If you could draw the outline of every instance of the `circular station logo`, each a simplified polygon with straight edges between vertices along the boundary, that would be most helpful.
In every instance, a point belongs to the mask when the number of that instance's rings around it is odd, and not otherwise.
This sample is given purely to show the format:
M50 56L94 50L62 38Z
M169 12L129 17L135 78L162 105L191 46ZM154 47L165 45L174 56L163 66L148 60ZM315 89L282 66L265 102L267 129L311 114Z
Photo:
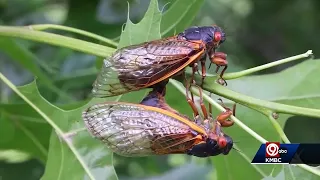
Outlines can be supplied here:
M279 152L279 148L281 147L277 146L279 145L275 143L271 143L267 145L266 148L266 154L267 154L272 157L273 157L277 156Z

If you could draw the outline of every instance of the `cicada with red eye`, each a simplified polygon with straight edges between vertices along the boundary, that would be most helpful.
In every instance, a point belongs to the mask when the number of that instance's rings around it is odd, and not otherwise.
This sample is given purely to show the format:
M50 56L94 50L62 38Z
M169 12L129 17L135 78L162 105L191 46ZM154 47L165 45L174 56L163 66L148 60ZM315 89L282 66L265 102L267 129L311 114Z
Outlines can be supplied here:
M137 104L121 102L109 102L92 106L83 112L83 117L86 127L90 133L104 143L114 152L123 156L145 156L154 155L177 154L186 154L201 157L215 156L221 154L228 154L234 145L231 137L223 133L221 129L222 124L218 120L213 121L209 116L204 120L197 116L194 121L179 113L166 104L162 94L156 91L152 91L148 96L144 98L141 104Z
M123 94L132 91L136 91L145 88L158 86L160 83L163 88L168 81L169 78L180 75L184 73L184 69L188 66L192 67L193 71L193 75L197 70L199 61L201 62L202 70L202 77L206 77L206 70L205 66L206 58L208 55L212 63L217 64L217 72L219 66L225 66L220 75L222 77L227 65L226 54L215 51L226 39L224 31L218 26L204 26L202 27L191 27L175 36L167 38L129 46L119 49L110 57L105 59L99 75L94 83L92 92L95 97L108 97Z

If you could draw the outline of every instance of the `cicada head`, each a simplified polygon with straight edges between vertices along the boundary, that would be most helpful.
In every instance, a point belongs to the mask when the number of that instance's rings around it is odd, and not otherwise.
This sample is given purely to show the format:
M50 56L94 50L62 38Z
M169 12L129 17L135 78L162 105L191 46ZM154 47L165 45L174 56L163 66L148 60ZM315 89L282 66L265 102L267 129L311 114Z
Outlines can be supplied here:
M226 35L224 31L218 26L215 25L211 26L206 26L198 27L194 26L187 29L183 32L178 35L181 39L181 37L186 40L200 40L204 42L206 44L207 48L216 48L222 43L226 40Z
M233 141L231 137L224 133L223 132L221 128L221 123L220 125L219 121L215 120L213 123L213 126L211 130L208 134L209 134L209 138L208 139L214 140L216 143L218 147L218 152L223 154L226 155L227 155L232 148L233 146ZM213 148L216 152L217 151L215 145L216 147L216 145L212 143L212 150Z
M214 138L210 137L205 140L207 141L204 141L198 144L193 146L190 150L188 150L187 154L199 157L203 157L216 156L222 154L226 155L229 153L233 146L233 141L231 137L225 134L224 135L219 137L215 136Z
M221 27L214 25L213 26L209 26L208 29L210 32L208 36L210 36L212 38L211 43L219 45L223 43L226 39L226 35L224 31L223 31Z
M217 145L218 144L220 152L221 153L225 155L227 155L229 153L233 146L233 141L231 137L225 134L221 137L219 137L217 143L218 141Z

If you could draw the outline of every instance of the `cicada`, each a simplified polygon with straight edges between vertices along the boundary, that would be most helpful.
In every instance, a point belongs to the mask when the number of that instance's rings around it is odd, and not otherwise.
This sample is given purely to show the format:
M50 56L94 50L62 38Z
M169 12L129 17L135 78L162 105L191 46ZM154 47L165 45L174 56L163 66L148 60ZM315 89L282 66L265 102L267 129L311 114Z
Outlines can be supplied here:
M219 115L217 119L213 121L209 116L202 119L198 116L193 120L181 114L169 106L165 101L162 94L156 91L152 91L142 100L141 104L137 104L121 102L108 102L101 104L94 105L83 112L83 117L85 125L90 133L104 143L114 152L123 156L145 156L154 155L177 154L186 154L201 157L215 156L221 154L227 155L233 146L233 141L231 137L223 133L220 127L224 125L218 121L224 122L231 114L228 110Z
M100 72L94 83L92 92L95 97L107 97L114 96L149 87L159 86L159 83L163 88L171 77L181 75L186 67L188 66L192 67L193 75L198 69L198 62L201 62L202 75L203 79L206 75L206 69L205 67L206 57L209 56L211 62L217 65L216 73L220 66L225 66L220 75L222 77L227 65L226 54L220 52L216 52L216 49L226 40L226 36L223 30L219 26L213 26L193 27L189 28L173 37L166 38L129 46L119 49L110 57L105 59Z

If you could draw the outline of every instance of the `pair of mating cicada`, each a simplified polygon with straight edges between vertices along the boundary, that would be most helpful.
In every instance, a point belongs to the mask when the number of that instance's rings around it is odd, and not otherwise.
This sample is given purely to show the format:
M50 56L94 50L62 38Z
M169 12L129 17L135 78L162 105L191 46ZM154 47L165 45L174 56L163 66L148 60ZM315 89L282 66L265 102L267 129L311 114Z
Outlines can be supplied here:
M210 105L208 113L203 103L202 96L202 90L199 86L200 96L200 103L204 118L200 116L194 103L193 98L189 98L188 93L193 82L193 77L190 83L186 83L187 88L187 100L194 112L194 121L176 111L167 104L164 99L165 93L165 88L169 78L182 76L185 77L184 70L187 66L191 66L193 71L192 78L199 67L196 64L201 63L203 80L206 75L205 61L208 54L212 64L213 63L217 65L217 72L220 66L225 66L219 76L223 79L223 74L227 67L226 54L216 51L220 44L225 41L225 34L219 26L207 26L203 27L192 27L173 37L147 42L141 44L129 46L118 50L110 58L106 59L100 73L95 81L93 91L94 96L99 97L108 97L122 94L146 88L153 88L153 90L144 98L140 104L136 104L121 102L108 102L101 104L94 105L83 112L83 118L86 126L90 133L105 143L113 152L125 156L139 156L171 154L183 153L200 157L214 156L220 154L228 154L233 145L232 138L222 132L221 127L233 125L233 122L228 119L235 112L228 108L213 121Z

